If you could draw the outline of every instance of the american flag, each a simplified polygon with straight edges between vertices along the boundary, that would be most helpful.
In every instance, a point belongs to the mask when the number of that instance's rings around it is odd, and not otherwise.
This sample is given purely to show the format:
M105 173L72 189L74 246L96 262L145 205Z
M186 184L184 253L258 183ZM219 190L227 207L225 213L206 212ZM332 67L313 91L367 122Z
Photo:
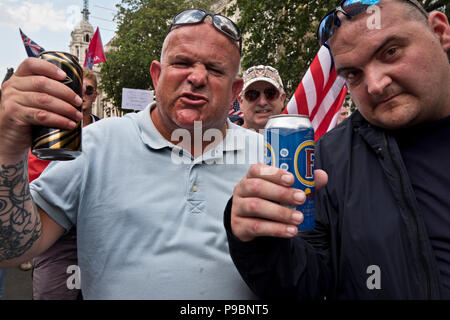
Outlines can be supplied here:
M315 131L315 139L316 141L325 133L335 127L340 109L344 101L347 91L344 79L338 76L336 72L332 56L327 46L322 46L310 66L288 104L283 113L294 114L308 115Z
M21 29L19 27L20 34L24 44L28 57L38 57L41 52L45 51L45 49L38 45L23 33Z
M231 106L229 110L228 116L235 115L236 115L242 118L243 117L243 113L240 107L238 99L236 99Z

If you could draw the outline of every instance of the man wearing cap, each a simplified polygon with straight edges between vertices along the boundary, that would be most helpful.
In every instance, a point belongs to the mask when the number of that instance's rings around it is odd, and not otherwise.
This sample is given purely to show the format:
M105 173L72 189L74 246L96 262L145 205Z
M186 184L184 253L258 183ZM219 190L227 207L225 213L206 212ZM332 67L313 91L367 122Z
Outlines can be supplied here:
M280 114L283 108L286 95L284 90L282 81L277 70L271 66L257 65L246 70L243 76L244 82L244 86L239 96L240 107L244 114L244 122L243 127L259 131L264 128L270 116Z

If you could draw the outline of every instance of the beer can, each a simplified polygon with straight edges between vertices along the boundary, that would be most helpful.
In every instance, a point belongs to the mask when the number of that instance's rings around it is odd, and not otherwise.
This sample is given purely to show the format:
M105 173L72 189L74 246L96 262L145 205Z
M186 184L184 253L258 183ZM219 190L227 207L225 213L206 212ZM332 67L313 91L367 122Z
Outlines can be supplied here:
M44 160L72 160L81 154L81 145L82 121L79 121L73 130L65 130L57 128L38 126L32 126L32 139L31 152L38 158ZM77 94L82 98L82 90L83 70L76 57L68 53L56 51L45 51L40 54L40 58L45 60L57 66L67 74L67 78L61 82L73 90ZM80 112L82 106L76 107Z
M315 226L315 205L314 160L315 145L314 138L314 131L308 116L283 114L270 117L265 127L264 133L265 139L265 163L269 165L283 169L292 173L295 177L295 181L292 187L304 191L306 195L306 200L304 204L294 208L304 214L304 222L297 227L299 231L313 230Z

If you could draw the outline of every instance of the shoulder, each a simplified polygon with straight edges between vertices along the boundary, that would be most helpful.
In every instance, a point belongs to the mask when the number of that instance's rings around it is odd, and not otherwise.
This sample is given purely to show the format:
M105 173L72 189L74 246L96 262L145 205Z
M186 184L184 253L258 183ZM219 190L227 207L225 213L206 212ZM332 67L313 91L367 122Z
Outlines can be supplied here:
M328 132L323 135L317 142L317 146L320 148L330 148L339 144L351 142L351 137L354 133L356 129L367 122L357 110L353 114L337 126Z
M245 138L246 144L263 144L264 142L264 131L262 130L258 132L252 129L248 129L229 122L229 126L228 129L227 136L234 137L234 139L241 139Z
M316 163L319 167L324 168L330 166L334 166L345 162L351 155L354 148L359 146L362 140L359 138L358 129L368 123L357 110L352 115L337 126L322 136L316 143Z
M105 118L100 121L97 121L82 129L83 148L87 144L93 143L98 146L106 143L109 141L115 141L115 143L124 139L127 139L127 137L132 137L135 132L137 132L138 128L136 117L128 116L122 117L115 117Z
M235 124L228 120L227 121L228 125L228 129L239 135L248 136L258 138L263 138L264 130L262 130L259 132L255 130L251 129L248 129L241 126Z

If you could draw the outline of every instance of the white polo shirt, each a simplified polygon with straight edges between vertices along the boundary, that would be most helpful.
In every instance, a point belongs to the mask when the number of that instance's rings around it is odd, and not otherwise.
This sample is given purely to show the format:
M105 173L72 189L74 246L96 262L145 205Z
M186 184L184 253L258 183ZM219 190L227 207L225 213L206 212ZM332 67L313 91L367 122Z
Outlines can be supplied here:
M241 128L228 121L229 130L223 142L196 160L162 137L150 118L150 106L143 111L120 118L109 118L83 128L82 155L73 161L54 161L30 187L34 201L53 219L65 229L69 229L73 225L77 225L79 266L81 271L81 287L85 299L250 299L254 297L235 268L229 254L223 222L223 212L237 182L241 180L251 166L263 153L263 136L254 132Z

